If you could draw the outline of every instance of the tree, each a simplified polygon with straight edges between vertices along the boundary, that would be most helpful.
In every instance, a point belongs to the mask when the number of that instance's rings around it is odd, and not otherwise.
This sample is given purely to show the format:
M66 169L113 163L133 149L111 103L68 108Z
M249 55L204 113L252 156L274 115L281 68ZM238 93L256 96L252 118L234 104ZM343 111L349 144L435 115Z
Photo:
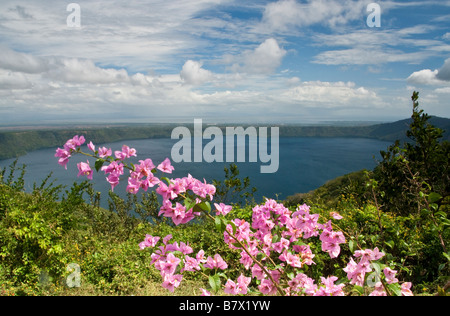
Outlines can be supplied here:
M374 171L374 175L379 185L379 190L383 192L381 199L384 208L401 215L407 215L413 212L420 212L423 198L423 194L434 192L442 197L437 201L439 205L449 196L450 177L449 173L450 143L446 141L439 141L443 136L444 131L428 123L430 116L419 109L419 92L414 92L412 97L413 107L412 120L406 133L409 140L402 145L398 140L385 151L381 151L382 160Z

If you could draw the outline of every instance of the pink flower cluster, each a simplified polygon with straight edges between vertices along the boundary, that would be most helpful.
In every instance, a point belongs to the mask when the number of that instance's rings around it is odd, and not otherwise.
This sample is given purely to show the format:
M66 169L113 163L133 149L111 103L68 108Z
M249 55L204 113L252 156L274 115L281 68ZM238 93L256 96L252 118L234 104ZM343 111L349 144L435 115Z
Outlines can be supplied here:
M360 260L357 264L351 257L349 262L344 270L347 274L348 279L350 280L350 284L358 285L359 286L363 286L365 281L365 277L366 273L372 272L371 261L375 261L378 260L384 256L384 253L380 252L378 248L376 248L373 250L368 249L364 250L360 250L356 251L354 256L357 258L360 257Z
M60 158L58 161L59 164L67 169L67 164L72 156L73 152L75 152L79 147L85 143L85 139L82 135L81 137L77 135L73 138L68 140L65 144L62 149L58 148L56 151L55 157Z
M175 225L184 224L192 220L197 216L201 216L199 212L194 212L194 206L188 209L179 202L175 202L175 206L173 205L174 201L173 200L177 198L182 194L186 195L187 192L190 192L196 196L195 200L196 204L202 203L202 199L207 199L211 201L217 189L212 185L194 178L190 174L188 177L172 179L168 185L164 182L160 182L158 187L155 191L163 197L162 207L160 209L159 216L161 216L172 218Z
M168 157L156 167L151 159L139 160L139 164L135 165L127 166L124 161L129 158L138 156L136 150L125 145L122 146L122 151L114 151L114 157L112 157L112 149L103 147L97 149L91 141L87 146L94 154L89 156L97 158L102 164L100 170L104 172L107 181L111 186L111 191L119 184L126 168L130 169L126 191L132 194L137 194L141 189L146 191L150 188L157 186L155 191L163 197L163 201L159 215L171 218L176 225L184 224L194 219L199 213L193 211L193 207L204 199L212 200L216 190L215 186L194 178L190 175L183 178L171 179L167 179L167 184L155 175L158 170L166 174L171 174L174 169ZM67 169L67 164L74 152L85 154L78 149L86 142L84 136L77 136L67 141L63 149L59 148L56 151L55 157L60 158L58 163ZM174 200L186 192L191 192L195 197L195 204L189 209ZM77 165L79 170L78 177L83 175L92 181L93 177L93 171L88 160L87 163L82 162ZM225 215L231 210L231 206L221 204L216 206L217 211Z
M251 270L252 276L260 281L259 290L264 294L274 294L277 290L276 284L279 284L282 273L282 269L262 269L253 259L259 256L263 258L261 263L267 263L271 260L278 260L279 266L286 268L300 269L305 265L312 265L314 256L309 246L302 244L302 240L320 235L323 250L329 253L331 258L335 258L340 252L339 244L346 243L342 232L336 232L332 230L331 221L325 224L318 223L319 215L310 213L310 208L306 205L299 206L294 213L283 205L271 199L267 199L265 203L254 207L252 215L252 224L240 219L235 219L227 225L224 234L224 239L230 248L240 250L240 262L246 270ZM289 295L312 294L316 295L330 293L334 294L341 293L343 285L338 285L339 290L331 285L336 280L332 277L324 283L326 290L314 286L305 292L305 286L300 289L299 284L313 284L312 280L307 282L294 282L283 290ZM300 273L296 278L304 278ZM246 245L244 249L241 245Z
M372 261L376 261L386 255L378 250L377 246L374 250L368 249L355 251L354 257L361 258L357 264L352 257L344 270L346 272L351 284L363 286L366 274L372 272ZM388 267L383 268L383 274L386 284L392 284L400 282L396 277L396 271ZM373 290L368 296L387 296L385 287L381 281L377 281ZM414 296L410 289L412 285L410 282L406 282L401 285L401 292L402 296ZM376 277L382 277L381 275Z
M150 264L155 266L155 267L160 273L163 281L162 286L172 292L180 285L185 271L192 272L200 271L201 267L214 270L217 269L224 270L229 267L219 254L205 258L204 250L200 250L196 255L195 258L188 255L193 253L193 249L189 245L182 242L179 245L178 242L170 243L168 242L173 238L170 234L162 239L163 244L151 255L152 260ZM146 248L154 248L160 240L160 237L154 237L150 235L146 235L146 238L139 245L140 249L142 250ZM181 259L176 256L181 256Z

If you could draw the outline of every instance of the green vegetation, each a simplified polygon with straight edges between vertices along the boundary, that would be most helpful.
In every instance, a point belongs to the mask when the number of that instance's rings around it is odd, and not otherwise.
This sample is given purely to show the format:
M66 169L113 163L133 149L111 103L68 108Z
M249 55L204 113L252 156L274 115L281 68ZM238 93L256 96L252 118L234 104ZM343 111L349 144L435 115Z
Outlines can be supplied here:
M146 193L140 197L129 195L125 200L112 193L108 195L109 209L100 208L101 197L88 182L75 183L69 188L53 185L50 174L39 186L35 184L31 193L24 193L25 166L12 165L7 169L0 170L0 295L174 295L160 287L160 274L150 263L150 252L140 250L138 246L146 234L161 236L172 234L174 239L189 243L195 252L202 249L208 254L220 253L236 276L241 272L237 253L231 252L223 241L223 236L215 230L214 223L202 222L176 227L158 217L159 203L154 193ZM320 242L310 244L315 263L306 273L315 278L333 273L336 267L344 267L354 250L377 247L387 254L382 260L398 272L398 278L413 283L413 293L421 295L448 295L450 268L449 242L450 238L449 199L449 142L443 139L444 131L430 124L430 117L418 108L418 94L413 95L413 114L406 132L408 142L396 142L382 153L382 160L374 170L364 170L335 179L315 191L290 197L283 203L292 210L304 203L311 205L312 211L327 219L334 211L343 216L336 227L346 233L347 244L342 245L342 254L334 260L320 250ZM251 221L254 191L248 178L241 179L235 164L225 169L225 180L215 182L218 202L233 203L232 216ZM197 275L186 273L186 279L175 295L199 295L199 287L207 287L208 281ZM80 267L80 286L69 288L66 283L74 271L69 268L73 263ZM62 144L71 135L60 135ZM346 275L335 275L346 282Z

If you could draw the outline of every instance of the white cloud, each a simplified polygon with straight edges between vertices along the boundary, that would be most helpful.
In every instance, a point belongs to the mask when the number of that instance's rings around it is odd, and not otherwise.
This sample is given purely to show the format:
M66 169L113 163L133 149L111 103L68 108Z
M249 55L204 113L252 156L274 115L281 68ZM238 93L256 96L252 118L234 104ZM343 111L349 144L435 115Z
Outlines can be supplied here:
M32 84L25 74L0 69L0 89L3 90L9 90L9 89L13 90L30 89L32 86Z
M46 63L44 59L28 54L18 52L11 50L8 46L1 45L0 49L2 52L2 56L0 59L0 68L20 72L32 74L35 73L40 73L46 71L48 68Z
M441 94L450 94L450 87L444 87L446 88L441 88L435 89L435 92Z
M416 84L433 85L441 83L441 81L437 79L438 70L433 71L429 69L426 69L415 72L408 77L407 80L409 83Z
M312 81L308 82L303 82L299 85L289 90L284 94L294 101L299 102L304 102L301 104L308 104L311 106L318 106L327 108L342 107L343 105L351 107L367 107L374 104L375 101L379 101L377 94L362 87L357 88L355 82L331 82Z
M199 85L213 80L214 76L212 72L208 70L203 69L201 63L195 61L189 60L184 64L180 74L181 78L185 83L195 85Z
M253 50L244 52L240 56L231 57L231 60L236 60L238 61L232 65L231 69L236 72L251 74L265 74L265 75L274 73L281 64L284 57L287 53L287 51L280 47L276 39L271 38L266 40L256 48Z
M367 5L367 1L360 1L346 0L342 1L322 0L309 0L305 3L300 3L295 0L280 0L280 1L269 3L266 7L263 16L261 28L265 28L275 32L279 32L292 31L293 27L309 26L315 24L321 24L329 26L343 25L351 21L356 20L361 18L363 10Z
M440 55L442 51L446 51L446 45L442 41L431 39L419 39L414 37L434 30L433 26L425 25L418 25L414 27L399 29L388 28L375 31L368 29L337 32L332 34L314 34L313 38L317 46L322 47L339 47L339 49L334 49L324 50L316 55L313 60L314 63L329 65L377 65L389 63L402 62L418 64L430 57ZM411 52L411 48L416 48L412 51Z
M55 80L71 83L96 84L107 84L111 83L124 82L130 79L126 70L122 69L117 70L112 68L106 69L95 66L92 60L84 60L73 58L58 58L53 60L49 71L43 75L48 78Z
M426 69L415 72L409 76L407 80L409 83L425 85L448 85L450 82L450 58L445 61L443 66L439 69L434 70Z

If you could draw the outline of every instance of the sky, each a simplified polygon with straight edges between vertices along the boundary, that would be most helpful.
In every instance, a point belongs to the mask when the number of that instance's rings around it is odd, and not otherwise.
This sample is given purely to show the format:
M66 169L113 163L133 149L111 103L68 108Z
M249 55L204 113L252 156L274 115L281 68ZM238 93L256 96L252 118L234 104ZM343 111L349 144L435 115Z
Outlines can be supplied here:
M145 0L109 1L81 0L76 2L57 0L1 0L0 5L0 126L27 124L189 122L198 119L212 123L299 123L304 124L333 121L394 121L410 117L412 109L411 94L419 90L421 107L430 115L450 118L450 0L433 1L285 0L274 1L232 0Z

